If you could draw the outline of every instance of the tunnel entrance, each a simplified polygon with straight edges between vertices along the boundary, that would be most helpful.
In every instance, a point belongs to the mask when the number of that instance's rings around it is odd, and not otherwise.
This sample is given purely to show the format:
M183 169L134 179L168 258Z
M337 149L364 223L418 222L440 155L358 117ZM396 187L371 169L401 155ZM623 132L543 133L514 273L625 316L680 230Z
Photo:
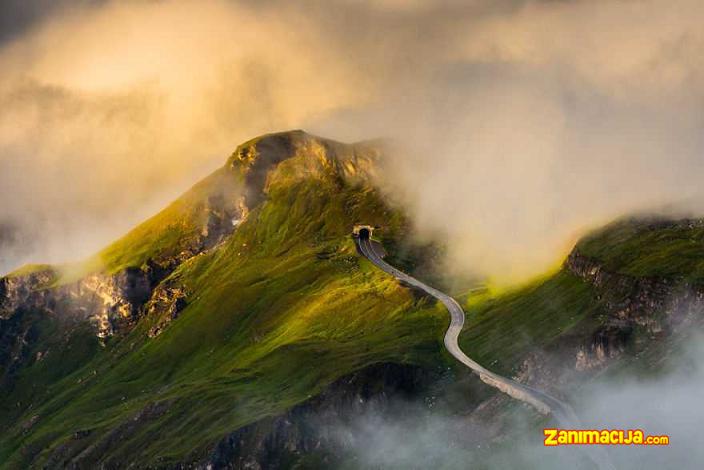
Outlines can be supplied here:
M371 238L374 227L369 225L355 225L353 229L353 236L357 238L366 239Z

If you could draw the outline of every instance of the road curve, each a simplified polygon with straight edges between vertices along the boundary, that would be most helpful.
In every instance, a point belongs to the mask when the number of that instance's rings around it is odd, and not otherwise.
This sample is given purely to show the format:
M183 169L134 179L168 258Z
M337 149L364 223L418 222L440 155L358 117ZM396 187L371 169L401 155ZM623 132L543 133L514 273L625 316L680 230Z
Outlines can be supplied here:
M545 393L494 373L485 368L467 356L460 348L458 344L458 338L464 324L465 316L463 310L456 300L444 293L414 278L386 263L376 251L370 239L368 231L363 229L355 240L361 253L379 268L403 282L420 289L439 300L444 304L450 313L451 321L444 337L444 343L446 348L451 355L464 364L484 382L517 399L529 404L542 414L551 414L559 421L565 419L576 418L569 406Z
M444 293L432 287L397 269L384 261L371 242L369 229L362 227L355 236L355 242L360 253L381 269L402 282L422 290L439 300L445 305L451 315L451 321L444 337L444 345L450 354L465 365L485 383L514 398L533 406L540 413L552 416L562 429L580 429L579 419L569 405L539 390L490 371L466 355L460 348L458 344L458 337L464 325L465 315L463 310L456 300ZM594 448L586 451L587 455L600 469L614 469L607 455L600 449Z

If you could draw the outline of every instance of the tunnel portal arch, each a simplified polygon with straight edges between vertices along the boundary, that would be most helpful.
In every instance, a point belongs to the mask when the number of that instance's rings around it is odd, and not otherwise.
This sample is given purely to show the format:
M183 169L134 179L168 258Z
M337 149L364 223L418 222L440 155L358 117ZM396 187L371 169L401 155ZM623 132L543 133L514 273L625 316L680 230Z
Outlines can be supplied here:
M353 236L357 238L368 239L366 238L371 238L373 231L375 227L370 225L364 225L360 224L354 226L353 231Z

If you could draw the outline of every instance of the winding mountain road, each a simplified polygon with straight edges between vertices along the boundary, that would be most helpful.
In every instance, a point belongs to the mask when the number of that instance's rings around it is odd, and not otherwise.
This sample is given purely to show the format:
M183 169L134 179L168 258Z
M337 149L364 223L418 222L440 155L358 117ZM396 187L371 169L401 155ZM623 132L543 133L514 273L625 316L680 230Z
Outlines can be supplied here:
M569 418L575 417L569 406L546 394L520 383L491 372L467 356L460 348L458 344L458 337L464 325L465 317L464 311L455 299L399 270L384 261L376 250L371 241L368 230L362 229L356 239L358 248L362 254L379 268L403 282L424 291L442 302L450 312L451 321L444 337L444 343L446 348L451 355L464 364L484 382L517 399L529 404L542 414L551 414L561 421L560 417Z
M569 405L539 390L490 371L466 355L460 348L458 344L458 337L464 325L465 317L464 311L455 299L399 270L384 261L371 241L371 234L369 228L360 228L355 237L355 242L361 254L382 270L406 284L418 288L439 300L445 305L451 315L451 321L444 337L444 345L450 354L465 365L485 383L514 398L533 406L541 414L550 415L564 429L580 429L579 421L575 413ZM613 466L609 461L607 456L602 451L587 451L588 456L599 468L612 470Z

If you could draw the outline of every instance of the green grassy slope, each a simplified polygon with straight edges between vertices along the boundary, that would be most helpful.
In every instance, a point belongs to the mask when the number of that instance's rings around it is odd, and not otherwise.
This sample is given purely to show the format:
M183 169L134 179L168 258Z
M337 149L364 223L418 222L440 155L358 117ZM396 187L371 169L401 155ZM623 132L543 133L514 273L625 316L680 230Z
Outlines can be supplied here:
M165 209L136 228L100 252L92 262L110 273L117 272L128 267L139 267L149 260L158 262L163 259L177 257L183 250L189 250L195 238L201 234L202 227L206 224L208 215L207 208L210 200L221 198L228 201L235 201L242 191L241 177L227 168L222 168L201 181Z
M472 358L498 372L511 375L516 372L521 360L533 349L547 348L556 343L561 337L572 336L588 337L598 324L602 309L597 293L593 288L569 272L562 270L555 274L508 293L469 304L466 308L467 323L460 337L460 346Z
M14 277L22 276L41 271L56 269L59 275L55 281L61 284L72 282L94 272L102 272L113 274L130 267L141 268L148 262L164 264L170 259L191 257L203 236L202 230L207 224L212 205L224 206L230 209L235 207L238 199L243 193L243 178L239 172L229 166L225 166L202 180L157 214L140 224L128 233L85 261L59 266L37 264L27 265L9 274Z
M145 334L154 319L146 317L128 337L116 338L70 375L45 379L40 368L32 366L23 371L18 390L28 383L42 384L47 389L34 395L31 410L8 426L0 444L0 459L9 465L44 464L50 452L63 445L71 455L91 445L100 446L110 431L126 425L136 413L155 402L168 404L168 412L139 426L137 430L106 447L105 460L129 456L143 464L175 462L195 455L227 433L264 416L275 415L317 393L335 379L370 364L386 361L429 365L440 361L440 338L447 319L441 308L418 299L357 255L350 235L353 222L360 219L386 226L389 233L402 229L402 218L387 209L372 189L347 183L326 173L300 172L301 162L293 159L281 164L272 178L266 202L251 213L241 227L225 244L182 265L170 278L193 293L187 308L161 335L148 340ZM82 429L91 431L79 441L70 437ZM116 257L120 264L138 262L138 258ZM28 432L25 425L35 415L39 417ZM127 238L138 241L139 228Z
M89 331L49 319L36 319L41 340L29 356L48 349L54 352L44 360L31 360L21 371L13 389L4 390L0 425L0 468L60 466L62 461L48 462L50 457L72 458L93 448L103 461L84 461L87 467L130 462L158 467L199 458L223 436L262 417L275 416L317 394L333 381L371 364L389 362L429 366L454 364L442 350L442 337L449 320L445 310L439 303L417 296L357 255L350 233L355 222L380 225L385 246L401 253L407 226L401 214L391 209L356 171L354 158L342 162L328 158L333 150L354 157L355 150L296 134L298 149L294 158L276 160L276 170L256 178L265 194L232 236L221 244L180 264L164 282L182 287L188 295L186 308L154 339L146 334L161 318L144 316L130 333L109 339L103 348ZM468 302L468 322L459 342L470 357L499 372L514 373L524 355L534 348L547 348L567 336L586 336L593 331L603 314L598 294L591 286L564 270L509 293ZM101 252L95 265L109 273L178 255L202 229L208 201L217 194L231 201L243 193L244 174L229 170L238 159L251 168L258 144L270 142L260 137L241 146L226 167L199 184L171 206ZM578 247L617 269L642 274L663 272L697 277L704 254L690 239L698 237L696 230L677 235L625 229L586 239ZM277 151L289 147L275 144Z
M569 337L587 340L604 321L607 314L609 302L621 301L633 292L620 290L618 285L602 286L600 290L564 268L556 273L494 298L486 298L467 304L467 325L460 337L460 344L467 353L478 361L506 374L515 373L520 365L521 358L533 348L548 348ZM590 234L579 241L575 249L581 255L593 260L607 272L621 274L636 278L662 279L670 282L670 293L675 296L686 282L699 287L704 281L704 223L700 220L687 220L675 221L656 218L644 217L618 220ZM668 347L656 342L639 345L640 362L657 366L667 355L663 354L655 361L651 349L659 351ZM625 357L623 367L632 373L642 372L633 357ZM638 341L645 341L642 335Z
M701 221L689 220L677 222L655 219L646 220L640 219L626 219L617 221L590 235L579 242L577 248L581 254L599 261L607 270L637 277L651 276L668 277L681 277L698 284L704 283L704 225Z

